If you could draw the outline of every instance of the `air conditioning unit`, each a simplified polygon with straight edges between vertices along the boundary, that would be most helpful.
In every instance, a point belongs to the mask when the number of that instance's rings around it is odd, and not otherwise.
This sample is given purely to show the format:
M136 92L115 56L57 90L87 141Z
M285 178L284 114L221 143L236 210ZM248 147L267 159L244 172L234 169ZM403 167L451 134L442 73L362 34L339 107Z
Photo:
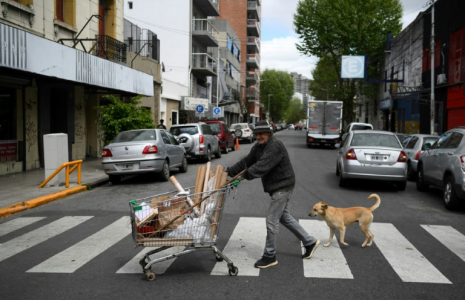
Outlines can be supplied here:
M438 85L442 84L446 84L447 82L446 74L439 74L437 77L437 83Z

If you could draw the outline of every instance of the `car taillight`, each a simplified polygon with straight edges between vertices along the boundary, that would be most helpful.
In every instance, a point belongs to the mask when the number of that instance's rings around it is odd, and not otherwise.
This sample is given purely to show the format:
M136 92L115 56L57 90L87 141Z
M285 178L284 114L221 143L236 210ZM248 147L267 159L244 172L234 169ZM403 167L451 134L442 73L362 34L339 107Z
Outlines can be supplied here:
M312 138L308 138L309 143L310 142L314 141L314 139Z
M416 159L417 161L422 153L422 151L420 150L416 153L415 157L415 161Z
M461 167L462 169L465 173L465 155L461 156L460 155Z
M244 129L245 132L250 132L250 130L248 129Z
M407 158L405 153L402 151L401 151L399 155L399 157L397 161L398 162L407 162Z
M143 154L151 154L158 153L158 150L156 146L154 145L149 145L145 147L142 153Z
M204 142L204 136L203 135L199 135L199 140L200 144L203 144Z
M103 149L102 152L102 157L112 157L112 153L110 149Z
M220 133L218 133L217 136L220 140L222 138L222 134Z
M350 149L347 153L346 155L346 159L351 160L355 160L357 159L354 149Z

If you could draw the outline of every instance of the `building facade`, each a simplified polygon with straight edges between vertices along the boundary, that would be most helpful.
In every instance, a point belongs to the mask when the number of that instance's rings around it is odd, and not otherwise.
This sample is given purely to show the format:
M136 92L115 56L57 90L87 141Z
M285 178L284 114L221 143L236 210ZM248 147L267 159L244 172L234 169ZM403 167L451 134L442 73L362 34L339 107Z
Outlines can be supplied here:
M310 80L304 76L295 72L291 72L290 75L292 78L294 82L294 93L299 93L303 95L308 94L309 94L309 88Z
M102 95L109 94L120 96L134 96L140 94L153 97L153 76L127 67L126 46L123 42L123 2L119 0L85 1L69 0L22 0L16 1L6 0L1 2L2 13L0 17L0 41L2 48L0 55L0 175L40 168L44 168L44 147L43 138L45 134L67 133L69 161L89 157L99 157L103 146L102 134L97 125L98 113L94 106L99 106Z

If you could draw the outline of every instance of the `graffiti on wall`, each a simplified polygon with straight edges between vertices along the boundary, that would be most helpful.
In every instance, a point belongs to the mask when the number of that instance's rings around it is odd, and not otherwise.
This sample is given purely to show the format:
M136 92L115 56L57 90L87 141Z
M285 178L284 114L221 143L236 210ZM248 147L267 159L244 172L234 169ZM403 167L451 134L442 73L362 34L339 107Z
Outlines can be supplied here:
M36 103L30 99L25 101L27 102L25 103L26 107L26 138L28 151L29 153L31 148L37 141L37 127L36 123L32 120L33 110Z

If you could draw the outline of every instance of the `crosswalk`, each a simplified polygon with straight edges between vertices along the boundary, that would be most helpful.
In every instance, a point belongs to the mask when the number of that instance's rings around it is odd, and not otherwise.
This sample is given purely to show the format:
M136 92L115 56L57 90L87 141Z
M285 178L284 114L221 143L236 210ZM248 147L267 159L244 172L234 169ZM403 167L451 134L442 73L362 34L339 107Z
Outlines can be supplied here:
M392 223L373 223L371 229L375 236L373 247L377 248L386 262L403 282L416 283L454 284L413 245ZM126 238L130 238L131 230L128 217L121 217L70 247L53 255L37 265L31 266L26 273L73 273L92 261L119 242ZM81 226L85 226L85 222L93 218L93 216L66 216L52 221L45 225L31 226L32 230L24 234L8 239L8 235L27 226L34 224L45 224L47 217L22 217L0 224L0 237L3 243L0 242L0 266L13 256L20 255L24 251L40 244L54 241L69 230ZM324 221L307 219L298 221L306 230L322 241L322 245L310 260L302 260L303 278L355 279L350 266L336 238L337 234L329 247L322 247L329 237L329 229ZM241 217L222 251L230 258L239 269L239 276L260 276L261 270L253 267L254 262L262 255L266 236L265 218ZM461 232L450 226L427 225L418 226L437 241L440 246L448 249L451 255L456 256L465 263L465 237ZM116 274L139 274L143 271L138 261L148 252L156 248L147 247L140 250L134 257L130 257L118 267ZM210 273L211 277L229 275L225 261L216 263ZM151 266L156 275L165 273L178 257ZM174 247L151 256L152 259L181 252L185 247ZM361 245L351 245L351 247L358 247ZM369 251L367 248L359 251Z

